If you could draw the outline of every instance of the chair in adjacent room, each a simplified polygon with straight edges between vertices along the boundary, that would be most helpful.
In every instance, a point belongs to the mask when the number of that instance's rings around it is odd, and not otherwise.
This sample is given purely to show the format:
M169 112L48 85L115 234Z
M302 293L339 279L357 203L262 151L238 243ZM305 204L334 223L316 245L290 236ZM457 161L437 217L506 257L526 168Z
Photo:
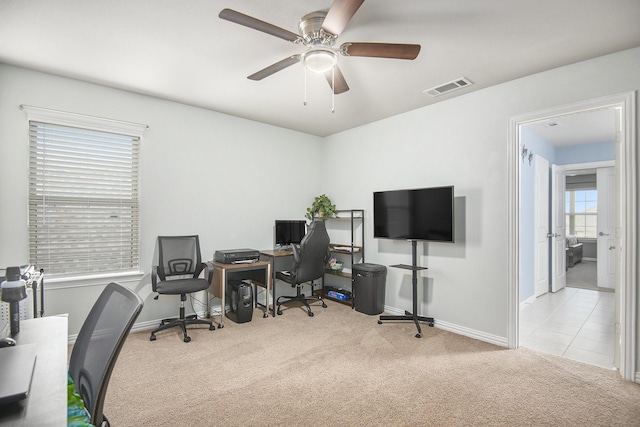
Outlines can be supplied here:
M193 325L202 324L209 325L209 330L215 330L214 322L198 318L196 314L185 316L185 302L188 294L206 290L210 285L209 281L212 276L213 266L202 262L198 234L188 236L159 236L157 240L158 246L158 265L153 267L151 273L152 289L160 295L180 295L180 306L178 318L163 319L158 327L151 332L150 341L156 340L155 333L174 327L182 328L184 342L190 342L191 338L187 334L187 325ZM204 269L206 278L199 278ZM158 300L158 294L154 299Z
M82 402L90 417L91 424L98 427L110 426L103 413L103 406L110 377L121 349L131 328L143 307L143 301L136 293L116 283L109 283L100 295L92 308L83 324L72 349L69 365L69 375Z
M293 267L288 271L281 271L276 273L276 278L284 281L296 288L296 296L279 296L276 301L278 315L282 315L281 305L286 302L295 301L301 302L306 308L309 316L314 316L308 301L321 301L323 309L327 307L323 299L319 296L314 296L312 290L312 295L308 297L301 293L301 288L304 283L311 282L323 277L326 263L329 258L329 242L330 240L325 227L324 221L316 220L309 225L307 233L303 238L299 245L292 245L293 253Z

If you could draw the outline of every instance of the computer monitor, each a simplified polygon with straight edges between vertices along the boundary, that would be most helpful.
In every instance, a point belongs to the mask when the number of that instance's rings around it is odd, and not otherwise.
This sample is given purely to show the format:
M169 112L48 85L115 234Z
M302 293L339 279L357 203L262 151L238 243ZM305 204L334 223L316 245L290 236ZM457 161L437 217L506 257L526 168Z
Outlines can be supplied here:
M275 220L275 247L288 247L294 244L299 244L306 233L306 220Z

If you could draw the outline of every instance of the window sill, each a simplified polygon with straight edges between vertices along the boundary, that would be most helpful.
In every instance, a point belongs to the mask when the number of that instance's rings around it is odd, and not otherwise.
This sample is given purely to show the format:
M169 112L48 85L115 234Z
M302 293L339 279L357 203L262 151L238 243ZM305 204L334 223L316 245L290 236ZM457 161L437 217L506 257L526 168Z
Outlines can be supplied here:
M45 289L57 289L92 286L105 285L111 282L125 283L126 282L138 282L144 277L145 273L138 271L133 271L118 273L111 273L77 276L68 276L48 277L45 270L44 280L45 280Z

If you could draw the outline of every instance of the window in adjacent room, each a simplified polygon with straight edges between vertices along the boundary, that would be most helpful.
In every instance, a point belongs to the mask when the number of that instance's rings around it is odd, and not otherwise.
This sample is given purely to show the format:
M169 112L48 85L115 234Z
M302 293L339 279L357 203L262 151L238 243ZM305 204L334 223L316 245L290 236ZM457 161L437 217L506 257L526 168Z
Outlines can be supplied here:
M70 276L77 275L131 272L139 270L139 233L138 160L140 135L108 131L112 124L108 121L92 127L92 119L81 121L82 127L34 120L29 121L30 156L29 161L29 248L30 262L50 275Z
M574 235L579 238L597 238L597 189L582 189L566 191L565 197L565 213L566 217L567 235Z

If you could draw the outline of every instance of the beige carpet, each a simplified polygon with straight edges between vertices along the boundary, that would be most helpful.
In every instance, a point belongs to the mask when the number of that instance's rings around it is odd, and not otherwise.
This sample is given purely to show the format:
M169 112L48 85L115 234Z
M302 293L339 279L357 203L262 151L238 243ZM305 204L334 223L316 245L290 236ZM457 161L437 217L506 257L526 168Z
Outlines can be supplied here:
M224 328L211 331L206 329L191 330L191 343L183 343L177 329L157 335L157 341L150 343L148 331L131 334L127 340L112 376L104 410L114 427L139 426L510 426L538 425L569 426L640 426L640 385L622 380L616 372L526 349L510 350L434 328L423 326L424 338L414 338L415 326L410 323L377 323L377 316L367 316L338 303L328 301L328 308L315 307L313 319L297 306L287 309L281 317L263 319L261 310L255 310L252 322L237 324L226 318Z

